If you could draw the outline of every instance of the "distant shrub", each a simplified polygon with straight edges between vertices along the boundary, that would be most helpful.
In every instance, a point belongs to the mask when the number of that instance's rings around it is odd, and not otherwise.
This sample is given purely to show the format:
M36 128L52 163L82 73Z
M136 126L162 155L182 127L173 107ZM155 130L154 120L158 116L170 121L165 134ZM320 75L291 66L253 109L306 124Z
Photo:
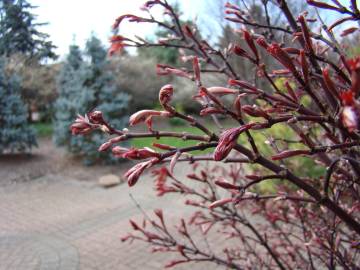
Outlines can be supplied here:
M154 69L157 63L152 59L141 58L136 56L124 55L125 56L113 57L110 59L112 70L115 76L116 84L117 88L133 97L129 102L129 111L132 113L144 107L153 107L157 102L158 104L157 94L159 90L166 81L164 78L159 78Z

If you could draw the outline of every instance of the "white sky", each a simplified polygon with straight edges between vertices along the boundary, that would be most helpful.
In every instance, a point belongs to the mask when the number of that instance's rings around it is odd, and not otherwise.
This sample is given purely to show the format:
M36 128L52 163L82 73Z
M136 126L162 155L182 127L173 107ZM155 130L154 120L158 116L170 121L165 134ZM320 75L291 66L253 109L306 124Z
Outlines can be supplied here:
M38 16L37 18L38 22L46 22L50 23L40 30L50 34L50 38L58 48L56 51L60 58L64 56L68 51L69 45L73 44L74 38L76 44L83 48L86 41L90 36L92 32L103 41L107 45L110 32L111 26L118 16L128 13L140 15L144 13L138 8L147 0L29 0L30 3L39 7L31 11ZM213 27L204 13L204 9L216 0L178 0L185 19L194 19L198 17L209 29L209 36L213 35L214 31ZM124 22L121 26L120 34L127 36L131 36L135 34L143 37L150 36L154 30L154 25L143 23L139 24ZM161 16L161 10L152 9L156 16ZM340 0L345 3L349 0ZM329 18L334 14L329 13ZM172 2L177 0L169 0Z
M68 47L73 43L74 37L76 44L82 47L93 31L105 44L110 36L111 26L117 17L123 14L129 13L134 14L142 14L139 8L146 0L50 0L30 0L29 3L39 7L31 11L38 16L37 18L38 22L48 22L49 24L40 30L50 34L50 38L58 48L56 51L61 57L68 52ZM131 35L136 34L143 37L150 35L154 30L153 26L150 24L123 23L121 29L121 34L126 35ZM195 16L196 8L203 1L181 0L181 4L184 10L190 11L189 17ZM161 12L155 12L160 16Z

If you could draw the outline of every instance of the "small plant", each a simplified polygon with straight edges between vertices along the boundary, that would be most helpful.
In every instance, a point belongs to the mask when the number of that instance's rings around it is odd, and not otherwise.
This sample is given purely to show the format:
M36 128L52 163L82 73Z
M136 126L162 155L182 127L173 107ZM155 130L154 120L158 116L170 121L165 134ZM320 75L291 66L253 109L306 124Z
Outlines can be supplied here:
M194 82L194 102L199 102L200 112L197 116L183 114L172 105L172 96L176 90L170 85L163 86L159 93L160 110L144 109L132 115L129 121L130 126L146 123L149 132L143 133L114 129L98 110L78 117L71 127L74 134L87 134L98 129L112 136L100 146L99 151L111 150L114 156L141 161L125 173L129 186L135 185L143 173L152 170L157 194L163 196L170 193L185 197L185 204L195 209L190 218L179 217L179 225L171 229L162 210L154 210L154 218L147 217L143 223L129 220L133 231L124 237L124 241L142 240L151 244L154 252L178 253L179 258L166 264L166 268L189 262L212 262L227 269L358 269L360 265L359 251L360 245L360 150L360 107L358 99L360 86L360 58L348 59L346 52L334 33L345 22L360 22L360 13L356 1L350 1L349 8L338 1L325 2L306 0L308 11L294 16L286 0L258 1L258 9L264 11L265 20L257 21L249 14L250 8L226 3L226 17L242 40L242 44L232 43L220 48L213 46L196 34L199 30L187 24L181 24L175 11L166 0L146 1L142 9L150 13L153 7L161 7L172 20L160 21L153 16L143 17L128 14L119 17L113 26L116 30L124 20L139 23L153 23L168 30L173 34L154 43L116 35L111 40L110 55L128 46L177 48L186 53L187 67L177 67L159 63L156 68L159 76L173 75ZM128 148L118 145L125 141L145 137L160 138L165 137L193 141L191 146L178 147L157 143L154 139L153 148ZM165 120L177 118L200 130L202 134L156 130L152 123L154 117ZM243 80L230 63L234 60L248 62L254 81ZM204 73L219 73L227 79L227 85L204 85L202 79ZM178 161L194 164L186 179L179 179L174 170ZM340 19L329 25L323 24L321 10L342 15ZM203 245L203 239L213 235L212 239L224 239L222 245ZM211 130L203 123L202 118L210 118L218 125L218 130ZM270 8L281 13L280 24L275 24L269 13ZM356 26L341 31L342 36L354 34L360 29ZM319 34L308 25L316 23L323 28ZM233 123L232 127L223 129L221 118ZM300 160L314 169L310 172L298 165ZM197 227L203 235L200 242L192 227ZM196 151L213 149L211 155L203 155ZM274 183L271 187L262 188L263 183ZM282 133L274 127L283 126Z

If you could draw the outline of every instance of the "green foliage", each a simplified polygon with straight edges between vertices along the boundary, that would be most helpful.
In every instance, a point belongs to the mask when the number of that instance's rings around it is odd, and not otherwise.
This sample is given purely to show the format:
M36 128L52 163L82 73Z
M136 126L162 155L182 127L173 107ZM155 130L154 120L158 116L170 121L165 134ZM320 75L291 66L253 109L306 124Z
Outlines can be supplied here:
M90 165L100 159L109 162L116 160L108 153L99 153L97 150L98 146L106 139L104 134L99 131L93 133L85 136L71 136L69 128L78 113L83 115L90 110L95 109L102 111L105 118L116 127L120 128L126 125L127 118L125 115L130 97L126 94L117 90L114 84L114 77L108 70L108 63L106 59L106 51L99 40L95 37L91 37L86 45L85 56L88 62L84 61L82 54L77 46L70 46L70 52L58 78L58 85L59 97L55 104L54 139L55 143L60 146L66 146L69 152L83 157L84 163Z
M38 31L37 28L44 24L35 23L35 15L30 12L34 7L25 0L0 0L0 55L4 55L9 56L16 53L24 54L30 57L35 57L39 60L49 58L56 59L57 57L53 50L55 47L48 39L49 35Z
M37 122L30 125L35 129L35 130L38 137L48 137L52 136L53 132L53 127L52 123L46 122Z
M18 77L14 75L9 77L4 73L5 61L2 57L0 60L0 153L9 152L23 152L29 150L34 146L37 146L34 130L28 126L27 119L27 109L20 96L20 81Z
M278 78L276 78L274 84L275 82L276 87L281 91L283 92L287 92L286 85L285 87L285 82L288 81L291 87L294 88L296 87L296 84L293 82L288 79L290 78L280 77Z
M360 46L355 46L357 47L353 47L350 51L349 55L350 55L349 57L351 58L356 57L360 55Z
M342 46L347 49L345 51L348 58L352 58L356 57L360 55L360 48L359 44L360 40L360 34L358 33L352 33L354 34L344 38L343 38L342 42Z

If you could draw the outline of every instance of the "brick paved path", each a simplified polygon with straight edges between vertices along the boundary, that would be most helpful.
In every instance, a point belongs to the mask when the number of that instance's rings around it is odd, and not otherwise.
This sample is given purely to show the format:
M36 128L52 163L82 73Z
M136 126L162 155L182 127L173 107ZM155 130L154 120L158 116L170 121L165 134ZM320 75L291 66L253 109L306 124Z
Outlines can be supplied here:
M152 183L150 177L144 177L134 188L129 189L127 185L121 185L107 190L97 186L95 182L76 181L75 179L67 179L59 175L48 175L33 181L0 187L0 270L16 270L49 269L53 270L94 269L104 270L109 269L162 269L164 264L170 260L172 255L166 254L150 254L148 246L143 243L135 243L130 245L119 240L129 229L128 219L133 218L139 220L142 215L129 197L130 191L146 212L151 213L154 208L165 208L165 215L177 217L187 209L177 197L156 198L152 189ZM191 266L192 269L217 269L212 265L208 266L202 265ZM175 269L189 269L189 266L183 266Z

